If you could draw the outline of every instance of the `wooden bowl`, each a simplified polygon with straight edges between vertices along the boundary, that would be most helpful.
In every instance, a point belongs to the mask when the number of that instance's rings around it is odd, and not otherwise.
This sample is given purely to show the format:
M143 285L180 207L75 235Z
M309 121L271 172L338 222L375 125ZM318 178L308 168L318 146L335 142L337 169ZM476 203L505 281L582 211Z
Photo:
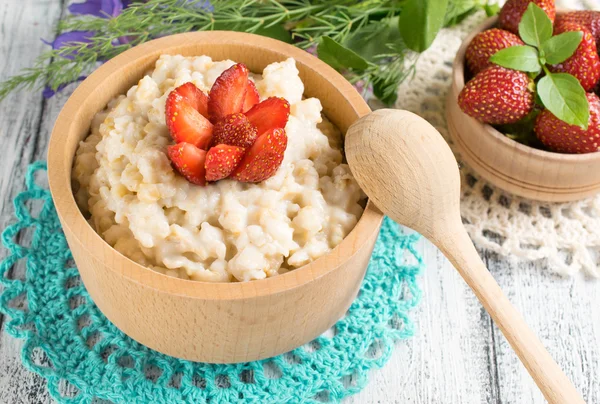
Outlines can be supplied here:
M275 277L244 283L208 283L184 280L166 276L135 263L112 248L90 226L76 205L71 186L71 172L74 155L80 141L88 135L92 118L115 96L124 93L149 71L161 54L208 55L217 60L228 59L245 63L251 71L260 72L270 63L294 57L305 87L305 96L320 98L327 117L345 133L349 126L360 117L370 112L369 107L349 83L333 69L308 53L285 43L255 35L231 32L199 32L171 36L151 41L129 50L107 62L85 80L72 95L59 115L52 133L48 154L48 172L50 188L65 235L84 283L93 300L106 317L125 333L140 343L165 354L189 360L213 363L233 363L262 359L289 351L310 341L325 331L344 315L357 294L365 273L382 221L382 213L369 203L355 228L331 253L303 267Z
M489 182L511 193L527 198L544 201L559 202L578 200L600 192L600 152L576 155L555 153L532 148L519 143L507 137L491 126L481 123L462 112L457 103L458 96L465 84L465 55L468 45L476 34L491 27L497 23L497 16L487 20L465 39L456 56L453 66L453 81L447 100L446 111L449 131L462 160Z

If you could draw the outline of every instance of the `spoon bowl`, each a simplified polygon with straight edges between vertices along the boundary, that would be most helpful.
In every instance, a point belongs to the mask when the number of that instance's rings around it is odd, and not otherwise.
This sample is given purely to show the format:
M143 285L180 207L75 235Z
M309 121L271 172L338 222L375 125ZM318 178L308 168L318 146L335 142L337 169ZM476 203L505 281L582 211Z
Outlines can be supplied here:
M374 112L357 121L347 133L345 144L346 155L353 174L361 187L374 203L395 221L415 230L436 244L445 232L448 225L448 219L456 219L454 213L459 210L460 190L460 179L458 165L453 154L437 130L425 120L408 111L383 109Z

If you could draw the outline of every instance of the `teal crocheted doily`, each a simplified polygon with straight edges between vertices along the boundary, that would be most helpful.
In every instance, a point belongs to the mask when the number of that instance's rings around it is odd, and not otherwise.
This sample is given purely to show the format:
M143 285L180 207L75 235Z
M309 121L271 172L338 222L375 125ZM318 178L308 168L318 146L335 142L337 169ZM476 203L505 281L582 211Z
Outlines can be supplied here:
M108 321L93 303L80 280L58 220L49 191L36 183L36 177L45 177L45 162L30 165L26 178L27 189L13 200L17 222L4 230L1 241L10 252L0 265L0 280L4 287L0 300L0 310L8 316L6 330L11 335L25 340L22 352L22 361L27 368L46 378L51 395L60 403L95 403L102 399L114 403L295 403L336 402L361 390L366 385L368 370L383 366L389 358L395 342L412 336L414 328L408 313L418 304L421 292L415 280L423 266L421 258L414 248L418 235L405 235L389 218L385 220L366 276L359 295L345 316L329 331L310 343L286 354L266 360L234 365L216 365L184 361L158 353L131 340ZM30 245L20 245L26 231L32 232Z

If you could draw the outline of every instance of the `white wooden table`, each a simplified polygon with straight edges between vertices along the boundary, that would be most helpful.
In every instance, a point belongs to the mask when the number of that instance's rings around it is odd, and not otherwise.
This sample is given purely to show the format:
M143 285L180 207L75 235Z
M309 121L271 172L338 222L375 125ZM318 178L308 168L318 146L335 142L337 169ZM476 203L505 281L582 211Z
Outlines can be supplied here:
M370 382L363 392L347 400L348 403L540 403L545 401L519 361L470 290L443 256L428 242L422 241L418 246L425 259L427 268L421 280L423 291L422 303L414 314L418 330L415 337L398 345L389 363L381 370L372 372ZM484 260L500 284L581 392L588 403L600 403L600 282L589 279L563 279L548 274L543 261L534 264L510 265L500 257L484 252ZM0 104L0 230L10 223L13 213L12 200L23 187L26 168L31 161L44 159L52 125L68 94L63 94L45 101L39 92L24 92L12 95ZM51 40L57 20L65 14L66 0L1 0L0 5L0 81L33 64L35 57L46 48L39 38ZM51 402L43 379L24 369L20 360L21 341L8 336L2 327L0 334L0 404ZM2 249L0 259L7 254Z

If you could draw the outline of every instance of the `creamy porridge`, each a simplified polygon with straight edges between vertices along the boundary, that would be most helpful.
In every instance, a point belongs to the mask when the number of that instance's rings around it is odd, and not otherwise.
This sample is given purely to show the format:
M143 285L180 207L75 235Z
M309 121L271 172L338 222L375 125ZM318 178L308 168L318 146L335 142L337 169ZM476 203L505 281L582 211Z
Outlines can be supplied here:
M90 225L115 249L141 264L171 276L209 282L248 281L273 276L304 265L326 254L339 244L356 224L363 211L364 195L353 178L347 165L342 163L342 134L321 115L321 102L316 98L303 99L304 88L293 59L267 66L261 75L251 75L261 99L274 96L286 98L291 106L289 120L285 128L288 141L282 164L273 177L256 184L243 183L228 179L202 186L191 184L174 170L166 154L167 146L173 143L165 122L165 102L169 93L178 86L190 81L207 93L219 75L236 62L230 61L212 61L208 56L190 57L164 55L157 62L154 70L143 78L125 94L111 101L106 110L97 115L91 124L91 134L78 148L73 171L77 201L83 211L89 214Z

